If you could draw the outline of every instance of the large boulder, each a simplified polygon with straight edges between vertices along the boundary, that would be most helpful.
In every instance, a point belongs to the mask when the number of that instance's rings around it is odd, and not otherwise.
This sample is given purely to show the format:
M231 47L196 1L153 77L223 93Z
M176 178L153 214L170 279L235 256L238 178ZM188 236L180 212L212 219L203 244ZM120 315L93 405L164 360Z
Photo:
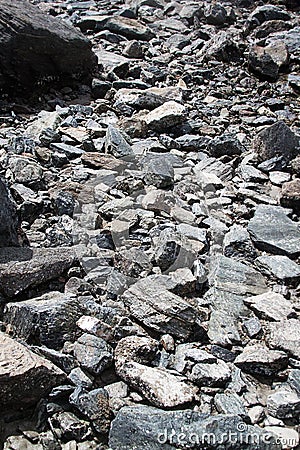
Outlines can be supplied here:
M17 214L17 208L10 195L7 187L3 180L0 177L0 206L1 204L0 213L0 247L17 246L19 245L18 241L18 237L17 230L19 222ZM1 16L1 10L0 13Z
M73 76L78 78L88 76L96 63L90 42L72 26L57 19L46 15L37 7L24 0L0 0L0 88L9 88L24 87L29 88L33 84L45 80L50 77L60 78Z

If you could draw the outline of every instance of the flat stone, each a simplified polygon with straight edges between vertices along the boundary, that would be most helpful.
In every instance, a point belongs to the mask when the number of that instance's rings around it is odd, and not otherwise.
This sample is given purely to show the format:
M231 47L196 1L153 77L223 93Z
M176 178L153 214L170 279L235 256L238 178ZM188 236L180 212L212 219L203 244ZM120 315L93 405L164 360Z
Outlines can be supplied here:
M140 22L136 20L125 17L119 16L115 16L109 18L105 24L105 28L114 33L122 35L130 39L135 39L145 41L149 41L154 37L154 33L146 26Z
M262 270L267 272L267 273L272 275L280 280L292 281L296 281L300 276L300 266L286 256L280 255L275 255L269 256L261 256L256 259L255 262Z
M289 256L297 256L300 252L300 230L298 224L287 217L286 212L282 207L263 205L257 205L254 217L249 221L248 228L251 237L257 248L276 254L281 254Z
M177 337L186 338L190 333L196 317L197 313L196 309L189 303L183 299L167 290L165 286L155 280L155 276L151 276L140 280L123 293L122 299L133 317L137 320L141 322L146 326L162 334L168 333Z
M8 297L12 297L26 290L27 288L37 286L43 283L58 277L71 267L76 260L74 250L70 248L33 248L26 247L22 248L0 248L0 290Z
M266 340L268 344L271 348L279 349L284 351L296 358L300 358L300 321L296 319L290 319L274 323L270 323L267 325L266 332L267 333Z
M266 320L275 321L280 321L284 319L288 318L294 315L295 311L293 310L292 303L280 294L273 292L267 292L260 295L246 298L244 301L259 317Z
M234 363L245 372L257 375L264 376L271 376L275 375L278 371L286 368L288 364L288 359L287 355L283 352L269 349L261 344L257 344L255 345L250 345L244 348L243 352L237 356Z
M249 447L249 434L257 435L259 432L260 440L260 450L269 450L270 444L274 450L280 450L281 444L276 444L275 439L272 435L267 435L255 427L246 425L239 416L231 415L217 415L213 416L190 410L178 411L167 411L143 405L141 406L125 407L120 410L112 423L109 438L109 445L112 450L129 450L146 448L149 450L161 450L163 446L171 450L179 449L184 444L184 448L191 449L196 447L203 446L203 436L209 435L213 429L214 440L217 444L210 444L212 449L217 449L224 433L229 434L231 430L247 429L247 437L245 437L245 431L237 431L237 436L235 446L237 450L247 447L254 450L254 446Z
M48 394L52 388L65 382L66 374L46 359L39 356L20 343L12 339L3 333L0 333L0 344L1 348L0 357L0 376L1 396L0 401L1 407L6 408L2 411L7 411L11 408L19 408L20 404L25 405L37 403L40 399Z

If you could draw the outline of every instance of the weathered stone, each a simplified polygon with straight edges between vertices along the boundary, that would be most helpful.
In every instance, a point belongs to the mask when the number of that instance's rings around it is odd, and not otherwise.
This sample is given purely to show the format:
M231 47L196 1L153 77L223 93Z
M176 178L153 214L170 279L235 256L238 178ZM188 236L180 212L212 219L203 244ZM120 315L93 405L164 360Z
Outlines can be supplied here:
M282 189L282 196L280 200L281 205L285 207L293 208L297 214L300 210L300 179L298 178L291 181L283 184Z
M73 249L69 248L27 248L4 248L0 249L0 289L7 297L12 297L22 292L30 287L37 286L43 283L58 277L71 267L74 263L76 259Z
M156 130L165 130L165 129L179 124L183 122L185 117L185 107L178 103L174 101L169 101L160 106L149 113L144 117L144 120L149 127L150 128Z
M113 360L112 349L104 340L98 337L87 334L84 334L77 340L74 346L74 354L79 363L82 367L90 372L94 375L99 375L106 369L111 366Z
M0 403L2 408L6 408L2 411L7 411L11 408L19 408L20 404L25 405L37 403L41 397L47 395L52 388L59 385L64 382L66 377L64 373L54 365L45 359L30 351L28 348L12 339L3 333L0 333L0 343L1 347L0 358L0 378L1 394Z
M168 291L164 285L157 283L154 276L150 276L137 282L133 285L123 294L122 298L125 304L129 309L132 316L146 326L162 334L168 333L181 338L187 337L190 333L196 318L196 309L189 303L178 296Z
M272 158L276 156L281 156L288 161L294 158L300 152L297 148L299 145L299 139L285 123L280 121L272 125L263 129L257 134L252 143L253 149L257 155L261 162Z
M255 296L244 299L244 302L261 318L266 320L275 321L280 321L284 319L289 318L295 314L295 312L290 301L284 298L281 294L273 292L267 292L260 295Z
M225 134L212 139L208 144L208 151L210 155L214 157L229 156L239 155L246 150L244 146L237 139L234 134Z
M285 353L280 351L270 350L266 347L262 345L258 344L256 345L250 345L244 348L243 352L235 358L235 364L244 371L253 374L263 376L274 376L278 371L286 368L288 364L288 358Z
M256 259L255 262L258 266L261 269L269 274L271 274L280 280L292 281L296 281L300 276L300 266L286 256L278 255L274 255L270 256L264 255L266 256L261 256Z
M225 235L223 245L223 251L225 256L242 260L247 260L252 261L257 257L257 253L252 243L248 232L243 226L239 225L233 225L230 229L230 231Z
M242 400L238 395L233 393L229 393L219 394L217 393L214 398L214 402L217 409L219 413L223 414L236 415L241 417L242 419L247 420L248 416L247 412Z
M132 154L132 150L131 147L124 138L118 129L117 129L111 125L109 125L106 136L105 147L105 153L109 153L118 158L120 157L124 157Z
M289 256L297 256L300 252L300 230L298 224L287 217L285 210L280 207L263 205L258 205L256 209L254 217L249 221L248 230L257 248L277 254L281 254Z
M279 390L268 396L267 403L268 413L272 416L280 419L297 418L300 412L300 397L297 393L287 390Z
M296 358L300 358L300 321L296 319L290 319L288 320L284 320L280 322L272 323L268 324L266 329L267 333L267 342L270 347L282 350L286 352Z
M289 57L287 48L284 42L276 41L265 47L261 47L257 45L253 46L250 50L249 57L249 68L255 73L259 76L264 79L271 80L277 80L279 75L280 70L288 64Z
M95 65L95 60L89 41L78 31L70 25L43 13L39 8L23 0L21 5L20 0L1 0L1 6L2 24L0 32L1 38L1 50L0 54L1 76L0 87L19 89L21 85L28 89L42 79L51 76L64 77L88 75ZM3 24L9 23L8 28ZM31 32L27 33L29 28Z
M73 340L76 335L76 322L83 313L84 309L75 296L68 294L64 294L57 292L51 292L34 299L13 303L8 303L5 308L4 316L4 320L13 335L20 338L29 343L39 345L46 345L47 347L59 350L67 340Z
M241 449L247 446L249 450L255 450L255 444L249 444L249 435L260 433L260 450L268 450L270 443L275 450L279 450L282 446L276 443L275 438L252 426L246 426L239 416L229 415L217 415L213 416L189 410L179 411L167 411L142 405L135 407L125 407L120 410L112 424L109 437L109 444L112 450L127 450L147 448L149 450L159 450L163 447L173 450L184 447L190 449L201 446L206 446L207 438L203 441L203 436L209 436L213 429L214 440L209 440L212 449L220 448L219 443L223 436L233 430L237 430L237 438L235 444L235 449ZM246 438L245 431L238 431L247 428Z
M125 17L117 16L109 18L105 24L105 28L115 33L123 35L130 39L134 39L148 41L154 37L154 33L147 27L136 20Z

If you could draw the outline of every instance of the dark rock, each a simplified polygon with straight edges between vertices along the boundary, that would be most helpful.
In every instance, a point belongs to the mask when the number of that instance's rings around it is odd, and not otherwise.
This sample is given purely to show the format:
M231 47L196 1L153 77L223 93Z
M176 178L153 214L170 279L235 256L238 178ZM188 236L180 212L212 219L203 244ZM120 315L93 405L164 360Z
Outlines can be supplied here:
M266 376L274 376L277 372L286 368L288 364L288 356L284 352L273 350L271 350L266 347L259 344L260 345L250 345L244 348L243 352L236 357L234 364L244 371L255 375Z
M194 448L198 445L203 446L203 436L207 436L213 431L214 440L215 444L212 444L212 440L209 441L212 449L216 448L220 448L218 442L223 442L224 433L228 434L232 430L237 430L237 438L235 444L235 449L241 449L247 446L249 450L255 450L256 444L249 444L249 435L256 435L258 432L261 437L260 450L268 450L271 441L273 450L279 450L282 446L276 443L275 437L270 434L260 431L255 427L246 425L239 416L229 415L218 415L212 416L190 410L178 411L167 411L142 405L144 406L125 407L120 410L112 424L109 439L109 444L112 450L131 450L134 448L141 449L147 447L148 450L159 450L163 447L173 450L180 448ZM247 428L247 437L245 437L245 431L239 432L238 430ZM267 444L263 444L266 440Z
M124 157L132 154L132 148L127 142L118 129L115 128L111 125L109 125L106 136L105 147L105 152L111 154L116 157L118 158L120 157Z
M299 139L284 122L280 121L268 127L267 127L258 133L254 139L253 144L253 149L257 154L260 161L265 161L276 156L281 156L288 161L296 157L299 152L298 145L299 147Z
M222 156L230 156L239 155L245 151L245 148L238 140L233 134L225 134L215 138L211 140L208 144L208 151L211 156L218 158Z
M89 76L95 65L95 59L91 49L91 44L76 29L60 20L44 14L39 8L23 0L21 5L20 0L1 0L1 26L0 33L1 37L0 68L1 74L0 87L19 88L29 88L43 78L52 77Z
M44 345L55 350L59 350L67 340L74 340L78 331L76 326L76 322L83 313L84 309L74 295L64 294L57 292L51 292L34 299L13 303L7 303L4 314L4 320L12 334L31 344L39 345Z
M280 201L280 202L282 206L294 209L295 213L299 214L300 210L300 179L298 178L283 184L282 189L282 195Z
M93 79L92 82L92 94L95 99L103 99L107 93L110 89L111 88L111 84L107 82L102 81L98 79Z
M37 286L43 283L58 277L71 267L74 263L76 259L73 249L67 248L32 248L4 248L0 249L0 281L1 285L0 290L8 297L12 297L24 291L31 286Z
M263 47L256 45L251 48L249 54L249 68L260 77L263 79L268 80L274 81L278 79L280 70L286 66L287 66L289 58L288 51L286 46L283 42L279 41L271 42L269 46Z
M1 347L0 362L0 376L1 396L0 401L1 407L7 411L12 408L20 409L20 404L24 405L33 404L40 400L40 398L48 394L52 388L59 385L64 382L66 377L64 373L54 365L45 359L32 352L26 347L0 332L0 343Z
M80 365L94 375L98 375L102 373L105 369L111 366L113 361L112 348L102 339L98 337L87 334L83 334L76 342L74 348L74 354Z
M19 246L18 233L19 219L17 213L17 208L9 192L7 187L1 178L0 181L0 201L1 205L0 214L0 247Z
M290 20L291 15L279 7L271 4L266 5L258 6L250 15L247 21L250 28L254 28L259 25L260 25L266 21L281 20Z

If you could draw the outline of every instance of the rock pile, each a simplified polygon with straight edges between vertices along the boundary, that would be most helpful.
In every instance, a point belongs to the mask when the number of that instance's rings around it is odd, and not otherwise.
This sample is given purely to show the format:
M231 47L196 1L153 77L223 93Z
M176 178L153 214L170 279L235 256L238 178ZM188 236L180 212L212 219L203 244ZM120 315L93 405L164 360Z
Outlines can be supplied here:
M98 58L98 71L90 87L84 85L79 92L67 85L59 91L54 88L41 99L45 109L29 114L24 104L6 105L0 125L0 276L1 324L0 381L1 393L0 440L5 450L73 450L248 449L299 449L300 383L300 317L299 289L300 269L299 182L300 153L300 18L293 2L211 1L206 2L150 0L90 0L82 2L36 2L45 21L56 15L56 23L70 22L89 39Z

